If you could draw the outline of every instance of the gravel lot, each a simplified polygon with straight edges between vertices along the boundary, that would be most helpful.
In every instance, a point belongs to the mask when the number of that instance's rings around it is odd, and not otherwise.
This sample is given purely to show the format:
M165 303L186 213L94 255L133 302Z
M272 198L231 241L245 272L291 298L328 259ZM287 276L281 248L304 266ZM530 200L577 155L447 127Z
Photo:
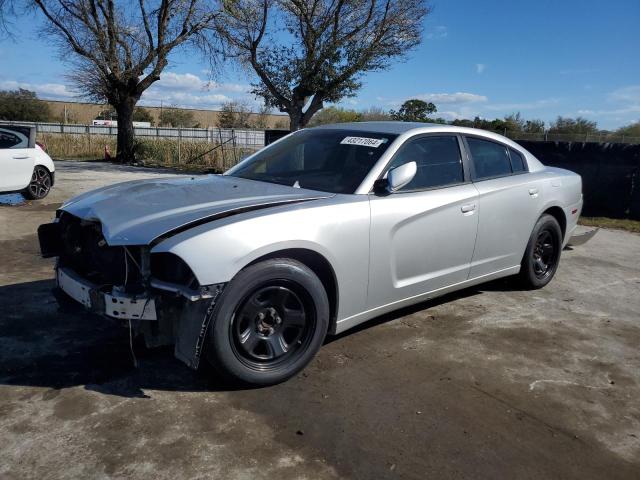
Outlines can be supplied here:
M331 338L305 372L285 384L265 389L235 390L223 385L207 367L195 373L173 358L171 350L139 351L139 368L133 369L126 331L90 315L60 311L51 295L53 262L39 258L35 228L50 219L63 198L105 184L167 173L105 164L58 162L57 185L46 201L13 205L17 197L0 195L0 271L0 478L214 478L237 479L529 478L640 478L640 235L602 230L589 244L564 252L558 276L546 289L533 292L513 290L508 282L495 282L385 316L337 338Z

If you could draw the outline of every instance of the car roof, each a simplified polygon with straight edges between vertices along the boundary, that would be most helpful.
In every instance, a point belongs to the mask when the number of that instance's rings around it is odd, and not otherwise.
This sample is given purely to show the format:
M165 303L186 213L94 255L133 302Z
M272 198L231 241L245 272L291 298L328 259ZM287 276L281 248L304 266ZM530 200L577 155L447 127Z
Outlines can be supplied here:
M415 129L422 129L432 127L442 127L443 125L438 124L415 122L387 121L370 121L366 122L356 122L340 123L323 125L313 128L322 129L340 129L358 131L374 132L378 133L395 134L402 134Z

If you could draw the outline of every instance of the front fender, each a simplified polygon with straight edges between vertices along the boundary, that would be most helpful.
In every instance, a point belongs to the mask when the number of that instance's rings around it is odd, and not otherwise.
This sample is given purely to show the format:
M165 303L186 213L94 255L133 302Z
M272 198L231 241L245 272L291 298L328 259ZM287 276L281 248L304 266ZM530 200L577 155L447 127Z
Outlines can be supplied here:
M312 203L278 207L233 216L195 227L164 240L153 248L151 253L167 252L177 255L189 266L201 285L227 283L243 268L258 258L286 249L307 249L322 255L330 264L335 272L340 298L345 300L340 302L338 320L360 311L364 307L368 282L370 209L367 196L349 195L319 200Z

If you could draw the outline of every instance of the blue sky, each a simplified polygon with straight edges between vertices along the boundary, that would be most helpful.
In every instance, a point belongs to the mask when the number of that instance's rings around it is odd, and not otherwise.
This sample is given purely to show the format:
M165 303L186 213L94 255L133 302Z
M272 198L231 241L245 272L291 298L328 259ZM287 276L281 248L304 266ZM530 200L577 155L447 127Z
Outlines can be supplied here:
M640 119L640 0L612 0L608 2L589 0L515 0L510 2L494 0L434 0L432 13L424 20L424 43L403 63L395 63L387 71L366 74L362 90L357 97L343 101L342 106L358 109L370 107L396 108L407 98L420 98L434 102L444 118L500 117L519 110L525 118L540 118L548 122L559 116L583 116L597 121L601 128L613 129ZM195 52L182 51L172 57L172 63L161 79L143 98L141 103L149 105L172 104L191 107L212 108L229 99L240 99L256 109L259 102L246 92L252 79L247 73L228 65L213 82L208 78L207 65ZM66 67L51 44L39 38L36 19L23 17L13 27L21 35L14 40L0 42L0 89L23 87L35 90L43 99L76 99L65 81Z

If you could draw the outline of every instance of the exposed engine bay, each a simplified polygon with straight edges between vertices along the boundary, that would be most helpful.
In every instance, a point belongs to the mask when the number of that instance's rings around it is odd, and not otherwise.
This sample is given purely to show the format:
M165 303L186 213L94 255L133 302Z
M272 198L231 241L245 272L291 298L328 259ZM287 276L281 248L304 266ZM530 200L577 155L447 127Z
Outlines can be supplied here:
M100 222L80 219L66 212L58 211L55 223L42 225L38 231L43 257L57 257L56 268L56 297L70 297L95 314L105 316L133 329L138 334L142 335L148 348L174 344L176 356L193 368L197 368L207 328L216 300L221 293L224 285L201 286L190 268L178 257L170 253L150 253L150 246L109 246L104 238Z

